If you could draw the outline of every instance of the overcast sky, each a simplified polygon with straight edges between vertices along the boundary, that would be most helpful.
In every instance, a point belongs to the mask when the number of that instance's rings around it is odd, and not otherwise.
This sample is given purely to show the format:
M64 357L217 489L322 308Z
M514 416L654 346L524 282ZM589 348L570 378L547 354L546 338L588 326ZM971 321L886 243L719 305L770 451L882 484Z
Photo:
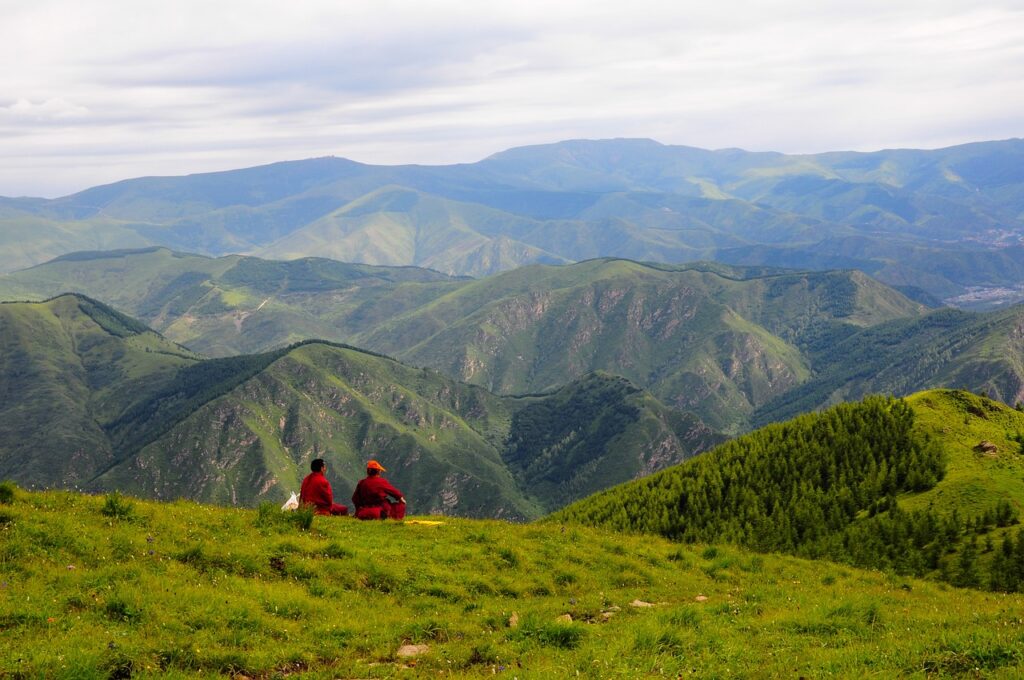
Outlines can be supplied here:
M0 0L0 195L58 196L95 185L142 175L185 174L327 155L380 164L472 162L509 147L575 138L646 137L670 144L795 152L903 147L932 148L974 141L1024 136L1024 0L979 3L974 0L663 1L633 0L461 2L367 0Z

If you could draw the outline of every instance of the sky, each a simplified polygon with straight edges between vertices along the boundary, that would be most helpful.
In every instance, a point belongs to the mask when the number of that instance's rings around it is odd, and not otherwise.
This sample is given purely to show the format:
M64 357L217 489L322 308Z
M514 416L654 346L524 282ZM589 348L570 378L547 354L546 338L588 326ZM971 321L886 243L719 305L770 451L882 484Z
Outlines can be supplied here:
M130 177L205 172L320 156L339 156L374 164L473 162L510 147L582 138L645 137L667 144L798 153L893 148L935 148L968 142L1024 136L1024 0L981 2L974 0L742 1L560 0L506 2L405 0L0 0L0 196L57 196Z

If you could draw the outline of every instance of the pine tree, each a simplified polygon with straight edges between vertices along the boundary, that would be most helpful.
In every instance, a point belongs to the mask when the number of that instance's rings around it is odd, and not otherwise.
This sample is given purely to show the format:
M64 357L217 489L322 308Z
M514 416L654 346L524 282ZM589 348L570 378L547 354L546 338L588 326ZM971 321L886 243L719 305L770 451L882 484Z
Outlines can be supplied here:
M977 563L978 550L976 540L973 536L970 541L965 543L962 547L959 558L957 561L957 568L953 580L954 585L962 587L978 587L981 583L981 579Z

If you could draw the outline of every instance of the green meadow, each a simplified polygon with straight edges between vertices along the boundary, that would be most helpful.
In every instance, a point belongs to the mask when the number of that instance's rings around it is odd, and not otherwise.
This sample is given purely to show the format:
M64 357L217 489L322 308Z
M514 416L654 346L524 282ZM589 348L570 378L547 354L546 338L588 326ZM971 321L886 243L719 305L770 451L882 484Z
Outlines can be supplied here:
M58 492L28 492L6 484L0 492L0 678L250 677L367 678L403 677L608 678L663 677L1019 677L1024 660L1024 596L976 591L834 564L708 545L680 545L663 539L548 523L542 525L417 516L399 524L283 513L271 505L249 510Z

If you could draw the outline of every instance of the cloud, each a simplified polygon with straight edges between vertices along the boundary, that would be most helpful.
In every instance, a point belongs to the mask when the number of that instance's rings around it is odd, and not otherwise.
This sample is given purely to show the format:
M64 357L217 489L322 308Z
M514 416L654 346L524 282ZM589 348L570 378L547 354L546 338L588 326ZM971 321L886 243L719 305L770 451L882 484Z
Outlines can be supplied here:
M666 143L801 152L905 146L939 146L966 141L1024 135L1024 13L1017 2L823 2L813 3L725 0L719 3L590 1L479 3L458 1L328 0L143 3L114 0L40 0L13 4L0 27L0 60L20 66L0 72L0 145L7 167L0 175L0 195L19 193L55 195L103 181L159 172L179 174L330 153L378 163L473 161L510 146L584 137L651 137ZM67 169L54 171L63 156Z
M41 122L52 121L63 121L71 119L79 119L89 115L89 111L85 106L76 105L58 97L35 103L26 99L19 99L6 106L0 106L0 119Z

